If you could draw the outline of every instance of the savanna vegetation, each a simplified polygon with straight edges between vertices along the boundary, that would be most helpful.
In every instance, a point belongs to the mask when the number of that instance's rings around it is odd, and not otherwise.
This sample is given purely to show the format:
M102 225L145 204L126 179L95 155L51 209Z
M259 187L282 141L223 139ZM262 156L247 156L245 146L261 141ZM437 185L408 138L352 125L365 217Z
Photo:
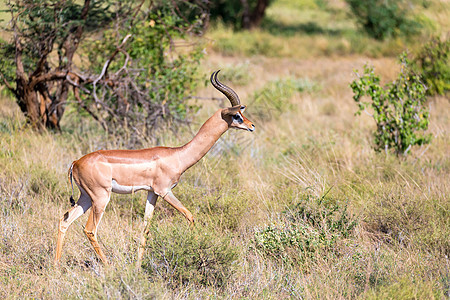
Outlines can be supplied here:
M272 0L266 10L261 23L250 31L241 30L219 18L210 20L201 36L187 30L165 41L165 27L145 15L116 63L111 65L111 73L130 76L136 82L126 81L123 86L141 92L155 100L153 107L169 109L172 115L161 117L154 129L138 134L115 119L117 131L109 132L80 103L85 103L107 122L109 117L91 97L93 89L88 83L81 99L68 92L58 130L34 129L3 81L0 104L0 298L161 298L336 299L444 299L450 297L450 186L448 73L449 5L448 1L398 1L407 21L414 22L414 32L405 32L399 27L379 38L366 31L364 24L351 8L358 1ZM195 217L196 225L191 229L187 221L162 199L158 200L142 265L136 263L145 206L145 193L113 196L100 225L99 240L111 265L101 265L83 231L88 215L81 216L68 230L60 266L53 266L58 220L70 206L71 189L67 179L67 171L72 161L91 151L127 147L136 143L148 148L157 145L181 145L189 141L207 118L218 109L229 105L207 81L212 71L221 69L220 80L234 88L247 108L245 115L256 124L256 132L228 131L200 162L185 173L174 192ZM127 35L126 23L108 30L88 32L84 44L72 57L74 64L90 63L94 74L100 75L107 60ZM105 81L104 94L120 111L120 89L110 89ZM160 56L146 47L152 39L166 42ZM139 103L132 120L144 127L142 118L150 117ZM140 62L147 73L119 73L127 58L130 54L129 70L137 71ZM164 67L151 77L156 67L146 69L153 59L164 61ZM180 69L181 85L163 79ZM58 52L49 52L49 69L58 65ZM171 98L154 87L156 83L167 85ZM15 65L6 65L2 57L2 76L15 76L4 72ZM183 26L199 19L190 15L180 21ZM116 47L106 47L100 42L114 38ZM4 31L0 36L7 42L13 33ZM2 12L4 26L11 16ZM191 50L196 51L192 61L186 57ZM3 42L1 50L5 58L8 53ZM184 69L176 68L179 59Z

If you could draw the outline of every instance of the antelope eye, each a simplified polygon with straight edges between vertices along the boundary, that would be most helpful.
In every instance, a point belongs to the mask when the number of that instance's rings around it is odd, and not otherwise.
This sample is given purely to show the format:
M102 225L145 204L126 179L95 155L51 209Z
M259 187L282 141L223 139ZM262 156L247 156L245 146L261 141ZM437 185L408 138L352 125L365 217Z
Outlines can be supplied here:
M243 119L241 115L239 113L235 115L233 115L233 121L235 121L240 124L241 123L243 123Z

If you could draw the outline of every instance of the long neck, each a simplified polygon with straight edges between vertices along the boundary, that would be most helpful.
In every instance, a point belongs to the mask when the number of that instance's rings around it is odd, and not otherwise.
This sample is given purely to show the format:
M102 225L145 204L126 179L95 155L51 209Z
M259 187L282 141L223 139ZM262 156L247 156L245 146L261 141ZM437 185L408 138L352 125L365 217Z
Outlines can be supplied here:
M219 110L203 124L199 131L193 139L188 143L180 148L179 157L181 164L182 173L189 168L199 161L211 148L224 132L228 131L228 124L222 119L221 114L221 110Z

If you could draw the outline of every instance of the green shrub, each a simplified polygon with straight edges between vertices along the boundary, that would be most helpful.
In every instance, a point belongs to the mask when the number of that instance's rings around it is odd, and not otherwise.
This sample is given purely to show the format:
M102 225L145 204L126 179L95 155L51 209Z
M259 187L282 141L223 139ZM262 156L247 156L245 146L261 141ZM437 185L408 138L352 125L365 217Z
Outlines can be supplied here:
M416 56L413 61L416 72L421 75L422 79L427 86L427 95L433 95L438 94L443 95L450 90L450 63L449 59L450 39L442 40L436 37L426 44L423 47Z
M210 18L213 20L219 19L225 23L232 26L237 29L242 27L242 21L243 9L241 1L237 0L228 1L220 0L213 3L215 4L210 7ZM253 2L257 1L250 1Z
M400 34L408 35L413 34L418 32L421 26L419 23L410 17L411 13L409 7L410 4L403 0L368 0L364 1L358 0L346 0L358 22L370 36L376 39L382 40L389 37L396 36Z
M370 106L373 110L373 117L376 123L377 128L374 134L375 142L375 150L379 151L394 148L396 155L406 155L412 146L429 143L431 136L417 133L417 132L428 128L428 118L429 114L425 105L426 99L425 95L426 89L425 85L421 82L420 77L412 72L409 62L405 53L400 56L401 68L401 72L396 80L388 84L383 88L380 84L380 80L379 76L375 74L373 68L365 66L364 74L360 75L356 72L358 78L352 82L350 86L354 94L353 99L359 104L359 109L356 114L359 114ZM363 101L363 96L369 96L372 101Z
M154 276L160 277L169 287L173 288L185 284L189 284L220 287L224 285L231 274L233 270L233 264L238 255L236 248L231 245L230 238L220 233L209 230L199 226L192 229L182 226L175 226L171 224L166 227L162 226L156 228L152 228L147 244L147 255L144 259L142 267L149 273Z
M347 206L343 206L333 203L330 199L326 199L325 196L318 198L307 196L298 203L288 208L282 212L279 222L275 222L256 230L254 234L254 243L257 250L265 256L278 260L290 263L303 263L308 259L314 258L314 253L319 253L324 250L331 250L338 239L349 237L357 223L349 217L347 210Z

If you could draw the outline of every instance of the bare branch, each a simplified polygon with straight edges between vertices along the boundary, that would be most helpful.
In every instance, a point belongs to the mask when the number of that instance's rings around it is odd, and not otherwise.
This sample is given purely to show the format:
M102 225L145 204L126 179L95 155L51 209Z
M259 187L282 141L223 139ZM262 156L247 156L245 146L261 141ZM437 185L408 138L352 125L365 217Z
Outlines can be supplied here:
M70 76L70 74L68 74L65 79L68 82L74 87L78 88L82 90L87 94L90 94L90 91L83 86L81 85L77 82L72 80ZM77 76L76 80L79 81L80 81L81 77Z
M121 48L132 35L130 34L128 34L122 41L122 42L116 49L112 54L108 60L106 61L104 65L101 73L95 81L94 79L93 86L93 96L96 102L99 102L99 100L96 94L96 85L101 78L105 75L110 64L114 58L121 49Z
M73 85L73 89L75 98L80 106L87 112L98 122L99 122L105 131L108 132L108 127L106 124L106 123L99 119L99 118L95 113L91 111L87 105L83 102L80 96L79 90L78 87L74 86Z
M110 64L116 55L120 52L121 48L132 35L130 34L128 34L123 40L122 42L116 49L110 57L105 63L104 65L101 73L95 81L94 80L94 85L105 75Z
M126 57L125 61L122 67L115 73L113 74L116 76L122 72L122 71L126 70L126 66L128 65L130 58L129 54L127 54L129 53L125 51L121 49L120 48L120 52L122 52Z

